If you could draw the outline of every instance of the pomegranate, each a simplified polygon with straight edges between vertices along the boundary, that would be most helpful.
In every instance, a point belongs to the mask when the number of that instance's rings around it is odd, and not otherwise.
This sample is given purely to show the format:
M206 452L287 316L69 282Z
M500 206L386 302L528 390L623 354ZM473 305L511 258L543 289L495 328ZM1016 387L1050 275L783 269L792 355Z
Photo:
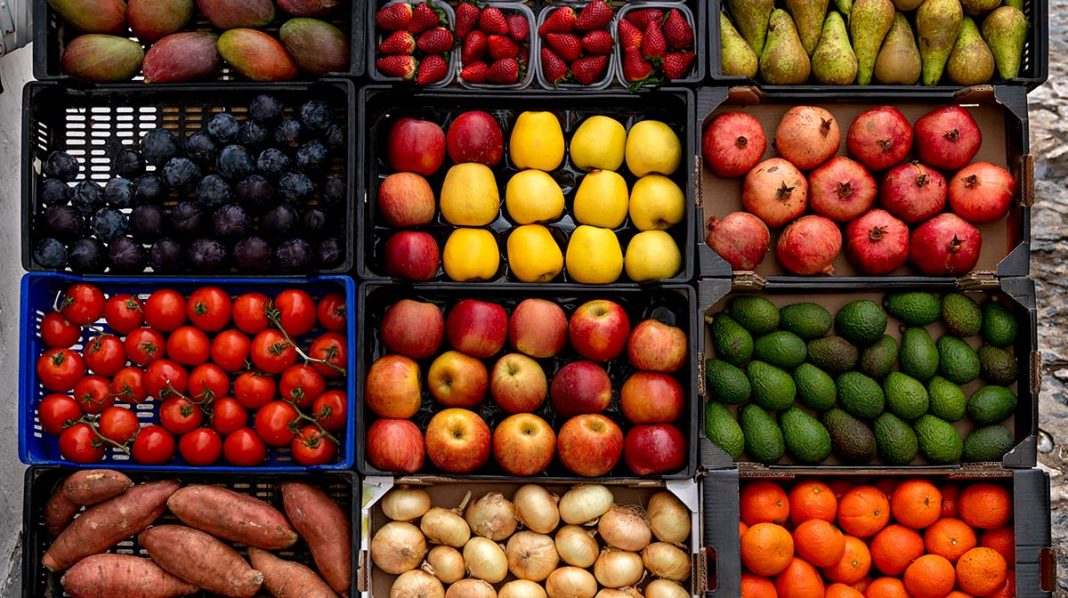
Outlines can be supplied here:
M932 218L914 230L911 234L909 259L915 267L925 274L934 276L959 275L971 271L978 261L981 249L982 238L978 229L955 214L943 213Z
M900 165L890 170L883 179L880 190L880 205L894 215L910 224L923 221L942 211L946 203L947 190L945 178L939 171L917 161Z
M877 193L877 185L875 180L863 165L847 157L836 156L811 172L809 176L810 197L809 202L813 211L838 222L847 222L866 212L874 203Z
M807 215L795 221L783 230L777 242L776 255L781 265L790 272L801 275L822 274L833 274L833 262L841 250L842 236L838 227L832 220L816 215Z
M853 120L847 133L847 149L852 156L869 168L876 171L885 170L905 160L913 145L913 130L905 116L897 109L891 106L878 106L862 113Z
M891 273L905 264L909 254L909 231L906 224L883 209L874 209L853 221L846 227L846 236L847 252L851 260L858 270L867 275L883 275Z
M702 143L702 150L705 162L716 175L723 177L740 177L753 168L764 155L766 148L766 137L758 120L748 113L733 111L719 114L715 117L704 131Z
M1016 182L1012 174L998 165L988 162L977 162L964 167L951 178L948 192L949 204L953 212L969 222L979 224L995 222L1006 215L1016 190Z
M969 112L960 106L946 106L931 111L916 121L915 128L916 146L919 160L936 168L947 170L956 170L965 166L974 158L982 143L982 134L979 127Z
M806 208L808 197L808 184L804 176L792 163L780 158L771 158L760 163L746 175L743 186L742 198L745 209L759 217L770 227L779 227L802 215Z
M730 264L734 270L753 270L762 261L770 247L770 233L768 227L758 217L746 212L733 212L718 220L714 218L709 220L706 242L716 253Z
M777 128L774 142L779 155L803 170L809 170L823 163L836 153L840 146L840 133L838 125L832 114L823 108L811 106L797 106L788 110L783 116Z

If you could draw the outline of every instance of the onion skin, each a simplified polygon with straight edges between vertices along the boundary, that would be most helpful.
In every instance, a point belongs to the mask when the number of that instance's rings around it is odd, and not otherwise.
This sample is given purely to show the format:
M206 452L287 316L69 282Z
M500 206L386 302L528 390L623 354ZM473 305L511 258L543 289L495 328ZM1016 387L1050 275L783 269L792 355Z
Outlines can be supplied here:
M465 544L463 551L465 564L471 577L484 580L493 584L501 582L508 575L508 560L505 553L498 544L486 538L474 537Z
M651 496L648 504L647 511L650 521L650 526L653 533L660 541L671 543L682 543L689 537L691 530L691 515L689 509L674 495L666 491L660 491Z
M559 503L559 509L561 517L566 524L584 524L594 521L610 509L614 501L614 497L609 489L602 485L596 484L584 484L574 487L562 496Z
M590 530L574 525L566 525L558 530L555 537L555 545L558 553L563 561L570 565L584 569L593 565L599 555L599 547Z
M547 598L547 595L543 587L539 584L529 580L517 579L504 584L498 593L498 598Z
M597 581L602 587L614 589L635 585L643 578L644 568L641 557L636 553L622 550L606 549L600 555L594 565L594 574Z
M644 549L641 556L644 567L652 574L658 577L675 581L684 581L689 579L691 570L690 557L687 553L676 546L665 542L654 542Z
M645 588L645 594L646 598L690 598L690 592L675 582L663 579L656 579L649 583Z
M438 507L433 507L421 519L420 528L430 542L460 548L464 546L470 538L470 529L466 521L454 511Z
M642 593L635 588L631 587L618 589L602 588L594 598L644 598Z
M520 531L509 538L506 549L509 570L515 577L537 582L545 579L558 565L559 559L553 539L549 536L529 531Z
M445 595L445 598L496 598L497 594L492 585L483 580L470 578L458 581L450 585L448 590Z
M461 553L455 548L449 546L439 545L431 549L427 556L423 569L432 574L445 584L451 584L463 578L465 574L465 564Z
M569 566L557 569L550 574L545 583L548 598L593 598L597 591L597 581L591 573L581 568Z
M651 531L645 513L638 507L613 505L600 519L598 523L598 531L603 541L612 547L633 552L638 552L647 546L651 540Z
M546 535L556 529L560 521L560 516L556 497L540 486L533 484L528 484L519 488L512 499L516 509L516 518L526 527L532 531Z
M503 541L513 534L517 526L516 511L513 503L504 498L501 493L486 493L468 507L465 516L465 520L474 534L496 541Z
M411 521L424 515L431 508L431 500L429 495L425 490L417 488L400 487L392 490L382 498L382 509L384 514L393 521Z
M394 582L390 590L390 598L445 598L445 591L440 581L436 577L416 568L401 574Z
M419 566L426 554L427 549L423 533L412 524L404 522L389 522L380 528L374 535L371 545L371 557L375 565L384 571L391 574L401 574L412 570Z

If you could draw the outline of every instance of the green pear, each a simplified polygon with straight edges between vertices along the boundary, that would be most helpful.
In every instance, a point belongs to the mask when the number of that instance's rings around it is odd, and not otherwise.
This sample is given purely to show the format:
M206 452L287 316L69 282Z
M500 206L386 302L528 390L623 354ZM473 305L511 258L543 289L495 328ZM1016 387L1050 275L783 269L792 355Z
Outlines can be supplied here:
M725 13L720 12L720 18L721 54L722 74L728 76L740 76L754 79L758 70L758 58L748 43L735 28Z
M996 9L985 18L982 25L982 36L992 51L999 75L1004 79L1011 79L1018 76L1028 29L1028 21L1022 11L1014 7L1006 5Z
M822 84L835 85L848 85L854 82L857 72L857 60L849 41L848 34L844 20L838 12L832 12L827 15L818 44L812 56L812 69L815 79Z
M946 74L950 81L959 85L977 85L989 82L994 72L994 58L991 51L980 35L979 30L973 19L965 16L960 32L948 59L946 66Z
M768 30L770 16L774 8L774 0L727 0L728 10L741 35L745 38L757 56L762 55Z
M893 0L895 7L898 11L907 12L914 10L922 4L923 0Z
M919 80L921 71L921 59L911 27L907 19L903 13L897 12L894 17L894 22L883 43L875 62L874 73L875 80L883 84L915 85Z
M845 19L847 19L851 11L853 0L835 0L835 4L840 12L841 12Z
M829 0L786 0L786 6L794 21L803 46L808 54L812 55L821 36L821 32L827 11Z
M1016 8L1022 12L1023 10L1023 0L1004 0L1003 5L1008 6Z
M962 7L967 15L976 16L990 12L1002 4L1002 0L961 0Z
M770 18L767 38L760 62L760 71L763 78L768 84L781 85L802 84L808 80L811 69L810 59L802 44L793 21L785 10L775 9Z
M941 79L946 62L959 34L963 19L963 11L959 0L925 0L916 13L915 19L922 65L922 80L925 85L937 85Z
M885 37L893 23L895 11L891 0L856 0L853 5L849 20L849 28L855 54L858 61L858 75L857 82L862 85L870 84L877 55Z

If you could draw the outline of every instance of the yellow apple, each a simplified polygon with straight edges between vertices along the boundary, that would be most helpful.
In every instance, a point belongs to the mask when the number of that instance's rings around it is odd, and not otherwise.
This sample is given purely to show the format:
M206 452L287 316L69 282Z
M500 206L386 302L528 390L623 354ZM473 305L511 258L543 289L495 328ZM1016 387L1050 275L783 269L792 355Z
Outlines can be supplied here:
M557 168L563 160L565 146L563 132L558 118L554 113L527 111L519 115L512 129L509 141L509 155L512 163L519 169L536 169L546 171L551 171Z
M507 184L505 204L509 214L514 221L521 225L558 220L564 211L564 196L560 187L551 176L541 170L524 170L513 175Z
M617 238L613 230L585 225L581 225L573 231L568 243L566 254L566 264L567 272L571 279L577 282L589 284L605 284L615 282L623 270L623 255Z
M642 177L635 183L631 191L629 210L631 223L640 230L665 230L682 221L685 216L685 197L681 189L670 179L661 175L651 174Z
M440 208L443 216L447 222L460 226L484 226L494 221L498 217L500 205L500 197L493 171L488 167L479 163L461 163L453 166L448 170L443 183L440 196Z
M569 147L570 156L574 165L582 170L595 169L617 170L623 164L626 141L626 130L621 123L610 117L596 115L588 118L580 125L573 135Z
M625 154L626 163L632 174L639 177L652 173L672 175L680 164L682 149L680 140L676 133L665 123L653 120L644 120L632 126L627 138Z
M563 267L563 255L549 229L535 223L518 227L512 230L507 240L507 252L509 269L516 278L523 282L549 282L558 276Z
M607 170L594 170L582 178L574 198L573 214L578 223L613 229L619 227L626 219L628 208L628 193L626 181L618 173Z
M628 244L625 263L627 276L632 280L637 282L651 280L671 278L679 272L682 264L682 258L681 253L674 239L667 232L658 230L640 232L635 235Z
M447 276L454 281L468 281L487 280L496 277L499 264L499 251L495 237L489 230L470 228L458 228L451 233L446 242L443 254L444 269Z

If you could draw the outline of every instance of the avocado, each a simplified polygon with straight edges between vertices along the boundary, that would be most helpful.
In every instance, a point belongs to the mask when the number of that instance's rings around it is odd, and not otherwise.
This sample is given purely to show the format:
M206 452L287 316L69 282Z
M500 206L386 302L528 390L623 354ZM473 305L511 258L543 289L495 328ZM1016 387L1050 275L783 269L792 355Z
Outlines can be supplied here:
M986 385L975 391L967 401L966 410L971 419L978 425L983 425L999 423L1006 419L1013 414L1017 405L1017 398L1015 393L1007 387L995 385Z
M883 380L883 388L886 398L887 406L890 411L901 418L908 421L914 420L928 412L929 403L928 394L923 384L914 378L900 372L892 372Z
M753 360L746 366L746 373L752 388L752 400L764 408L774 411L785 409L793 404L796 393L796 386L789 373L779 368L761 361Z
M907 423L891 413L883 413L873 423L874 433L879 457L886 465L908 465L915 459L918 452L918 442L915 432Z
M810 340L824 336L828 333L833 325L833 318L827 309L815 303L797 303L785 306L780 311L780 325L781 329L792 332L805 340Z
M864 349L860 356L859 368L861 372L875 379L882 379L893 370L897 363L898 355L898 341L890 336L884 335L880 340Z
M1001 462L1005 454L1013 448L1014 440L1012 433L1006 427L999 425L992 425L977 429L970 433L964 441L962 459L966 462Z
M718 357L732 364L739 366L744 365L752 357L753 347L753 339L749 332L726 314L722 313L713 317L711 325L711 334L714 348Z
M778 308L766 298L748 295L735 297L729 304L728 312L731 317L753 335L767 334L777 329L779 324L780 316Z
M839 375L836 380L836 388L840 405L844 410L854 416L863 420L872 420L882 413L885 407L885 397L882 389L877 381L859 372L846 372Z
M919 327L907 327L903 332L899 357L901 371L921 381L929 380L938 370L938 349L926 329Z
M1007 350L989 345L982 345L978 352L980 364L980 376L989 383L1006 386L1010 385L1016 381L1018 373L1017 362L1014 355Z
M945 378L957 384L966 384L977 378L980 372L980 360L975 350L967 343L959 338L945 334L938 340L937 345L939 357L939 373Z
M829 456L832 448L831 437L826 429L820 422L797 407L793 407L780 414L780 422L787 451L799 462L807 464L816 464L821 462Z
M798 397L803 405L818 412L823 412L833 407L837 397L837 392L834 380L828 373L809 363L803 363L794 370L793 377L797 390Z
M744 436L745 452L756 462L767 464L773 464L779 461L785 453L785 443L782 431L771 415L758 405L750 404L743 407L740 412L739 421Z
M749 399L751 391L750 383L743 370L725 361L718 359L708 359L705 364L706 390L711 400L729 404L741 404Z
M1011 311L995 300L991 300L982 305L982 319L981 332L984 339L988 344L997 347L1004 347L1014 344L1017 326L1016 320Z
M939 418L949 422L956 422L965 416L967 401L963 391L959 386L940 376L934 376L928 383L927 387L929 399L929 412Z
M834 453L838 455L842 460L850 463L861 464L869 463L874 459L876 452L876 441L872 430L865 423L849 414L841 409L835 408L823 414L821 420L831 436Z
M948 293L943 296L942 303L942 317L948 332L962 338L978 335L981 329L982 312L979 306L973 299L961 293Z
M927 326L937 321L942 316L942 303L936 295L920 291L910 291L906 292L889 293L885 298L883 305L887 313L910 326Z
M956 463L960 461L963 449L963 440L958 432L951 424L931 415L924 415L916 421L914 425L921 452L931 464L939 465Z
M807 347L807 360L814 365L830 373L835 374L851 370L856 366L859 355L857 348L842 337L833 335L809 341Z
M835 319L836 328L841 336L860 346L866 346L872 344L881 339L885 332L887 323L887 314L878 303L865 299L850 302L839 310Z
M705 435L711 442L721 448L734 460L738 460L743 453L745 440L741 428L729 410L722 404L710 402L705 406Z
M755 340L753 358L759 360L764 361L776 366L783 368L791 369L804 362L807 352L805 341L793 333L786 331L775 331L759 337Z

